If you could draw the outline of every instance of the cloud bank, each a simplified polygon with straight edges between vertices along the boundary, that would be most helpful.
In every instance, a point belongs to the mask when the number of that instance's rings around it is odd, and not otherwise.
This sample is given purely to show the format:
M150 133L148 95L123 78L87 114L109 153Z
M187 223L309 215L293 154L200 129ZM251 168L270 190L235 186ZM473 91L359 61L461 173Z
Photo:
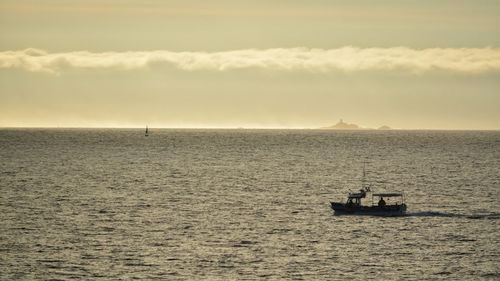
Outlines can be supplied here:
M211 71L225 71L248 68L265 69L279 71L301 71L318 72L341 71L349 72L368 71L400 71L412 73L423 73L431 71L478 74L500 71L500 48L441 48L415 49L404 47L382 48L369 48L343 47L334 49L288 48L264 49L248 49L218 52L176 52L165 50L149 51L103 52L99 53L84 51L57 53L49 53L43 50L33 49L0 52L0 68L14 68L32 72L38 72L59 73L71 68L133 70L143 69L155 65L161 64L170 65L184 71L206 70Z

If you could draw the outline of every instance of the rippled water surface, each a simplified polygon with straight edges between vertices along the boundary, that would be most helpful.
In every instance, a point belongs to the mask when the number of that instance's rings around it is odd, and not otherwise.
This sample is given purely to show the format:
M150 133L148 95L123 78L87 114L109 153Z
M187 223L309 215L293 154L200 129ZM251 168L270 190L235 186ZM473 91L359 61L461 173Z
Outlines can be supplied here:
M2 280L108 280L125 279L158 280L302 279L307 280L452 279L457 280L500 279L500 132L377 131L225 130L153 130L148 138L139 130L111 130L1 129L0 134L0 276ZM331 201L344 201L347 191L359 189L364 161L367 165L367 179L375 191L405 191L409 216L397 218L334 216L329 205Z

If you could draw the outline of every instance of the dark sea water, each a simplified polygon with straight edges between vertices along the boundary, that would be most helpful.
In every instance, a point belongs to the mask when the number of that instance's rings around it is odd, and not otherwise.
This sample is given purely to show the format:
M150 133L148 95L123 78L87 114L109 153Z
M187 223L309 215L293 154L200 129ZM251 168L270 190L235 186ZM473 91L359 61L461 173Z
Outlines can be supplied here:
M382 280L500 280L500 132L416 131L327 131L301 130L153 130L148 138L142 130L28 129L1 129L0 134L0 280L254 280ZM367 180L375 191L405 191L409 215L402 217L334 216L329 204L331 200L344 201L347 192L360 189L363 162L366 162Z

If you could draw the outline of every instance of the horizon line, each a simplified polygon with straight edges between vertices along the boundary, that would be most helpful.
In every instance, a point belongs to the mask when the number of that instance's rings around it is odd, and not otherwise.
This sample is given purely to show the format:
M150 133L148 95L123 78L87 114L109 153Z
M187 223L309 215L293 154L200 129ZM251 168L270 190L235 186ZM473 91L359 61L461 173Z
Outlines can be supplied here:
M245 127L241 126L233 127L157 127L148 125L148 129L173 130L177 129L182 130L307 130L330 131L500 131L500 129L471 129L469 128L465 129L437 128L398 128L384 129L370 128L348 129L335 129L320 127ZM0 126L0 130L7 129L143 129L146 127L132 126L117 127L109 126L80 126L82 127L74 126Z

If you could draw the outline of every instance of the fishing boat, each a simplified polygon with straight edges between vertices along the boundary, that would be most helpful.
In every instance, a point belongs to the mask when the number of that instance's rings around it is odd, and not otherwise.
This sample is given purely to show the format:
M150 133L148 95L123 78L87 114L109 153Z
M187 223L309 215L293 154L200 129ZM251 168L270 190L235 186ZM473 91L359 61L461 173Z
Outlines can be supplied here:
M149 137L148 127L149 126L146 126L145 133L146 138L148 135Z
M363 167L363 181L362 188L357 192L353 192L349 193L346 202L331 202L331 207L336 215L360 215L383 216L401 216L405 215L407 207L405 203L405 197L403 192L393 192L373 193L370 187L365 185L365 170ZM366 205L362 204L362 200L366 198L371 194L371 204Z

